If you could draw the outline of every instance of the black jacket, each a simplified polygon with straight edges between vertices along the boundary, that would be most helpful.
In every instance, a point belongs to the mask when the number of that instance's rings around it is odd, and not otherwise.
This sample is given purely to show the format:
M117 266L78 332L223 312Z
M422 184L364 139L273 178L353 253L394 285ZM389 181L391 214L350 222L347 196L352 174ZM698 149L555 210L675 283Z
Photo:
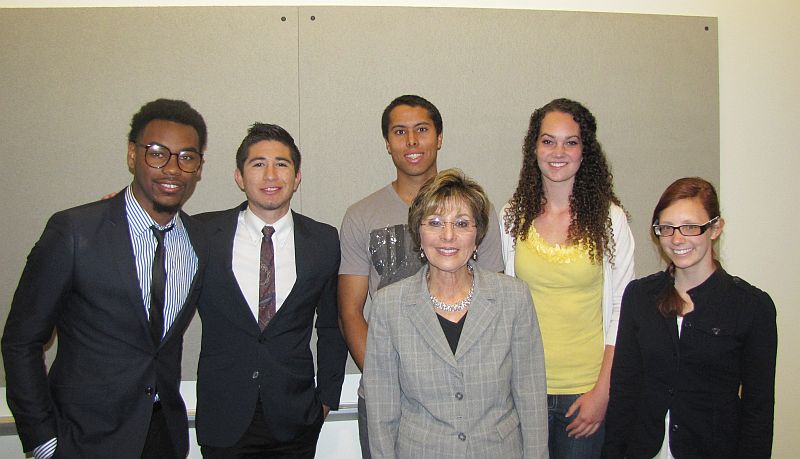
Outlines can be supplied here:
M207 245L197 221L183 213L179 214L198 259L198 269L184 305L159 346L153 343L139 284L125 209L125 190L114 198L85 205L57 213L51 217L41 237L30 253L13 301L2 340L2 346L7 382L7 397L24 450L29 451L54 437L58 439L55 457L82 458L108 457L138 459L144 446L152 413L156 387L161 402L169 436L179 457L185 457L188 450L188 429L186 408L179 392L183 334L195 311L207 258ZM42 350L56 328L59 337L56 358L46 374Z
M338 409L347 355L347 349L338 325L338 311L336 297L340 250L337 229L293 212L297 279L289 295L262 333L240 289L232 268L233 245L239 213L247 207L246 202L233 209L198 215L197 219L204 222L209 238L209 262L198 309L202 322L202 341L198 367L196 425L198 442L203 446L226 447L234 445L251 423L260 391L264 415L271 435L279 441L287 441L299 437L318 422L324 403L334 410ZM313 326L317 332L316 383L314 362L310 347Z
M658 453L664 439L665 415L670 410L669 438L671 451L676 458L770 458L772 448L775 368L777 341L776 312L773 302L767 294L719 268L702 284L688 291L695 309L685 315L679 340L675 317L665 318L657 310L657 300L665 289L672 288L672 278L667 272L662 272L631 282L623 295L620 323L612 371L610 399L606 420L606 434L603 455L608 458L651 458Z

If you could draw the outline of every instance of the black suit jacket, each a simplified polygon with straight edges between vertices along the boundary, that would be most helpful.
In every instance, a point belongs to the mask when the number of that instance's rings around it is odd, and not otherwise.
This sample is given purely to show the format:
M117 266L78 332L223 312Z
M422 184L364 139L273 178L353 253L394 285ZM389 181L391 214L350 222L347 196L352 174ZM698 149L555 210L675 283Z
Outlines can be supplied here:
M239 213L247 207L246 202L233 209L198 216L205 224L210 240L210 261L198 307L202 323L202 343L198 368L196 425L198 441L202 446L231 447L243 434L251 423L260 388L265 419L273 436L280 441L296 438L318 421L323 403L334 409L338 409L347 350L338 325L336 291L340 252L336 229L293 212L295 253L297 279L288 297L262 333L239 287L232 269L233 246ZM316 381L310 342L316 312L317 364Z
M193 219L180 213L199 261L197 273L185 303L158 349L150 336L148 321L137 276L125 209L124 191L114 198L85 205L57 213L51 217L41 237L31 251L14 297L2 340L2 349L7 380L7 397L24 448L27 452L54 437L58 438L56 457L83 458L139 458L145 441L157 388L173 443L181 458L189 451L186 409L179 392L182 335L194 312L206 259L204 239ZM43 347L51 338L54 328L58 337L57 353L48 374L43 363Z
M611 379L610 400L606 417L604 458L652 458L660 449L665 433L665 414L670 410L669 440L672 453L678 458L770 458L773 426L774 386L777 339L775 306L767 294L718 268L704 283L688 291L694 303L694 310L685 315L679 339L675 317L665 318L657 310L657 301L666 288L672 288L672 277L664 272L631 282L624 293Z

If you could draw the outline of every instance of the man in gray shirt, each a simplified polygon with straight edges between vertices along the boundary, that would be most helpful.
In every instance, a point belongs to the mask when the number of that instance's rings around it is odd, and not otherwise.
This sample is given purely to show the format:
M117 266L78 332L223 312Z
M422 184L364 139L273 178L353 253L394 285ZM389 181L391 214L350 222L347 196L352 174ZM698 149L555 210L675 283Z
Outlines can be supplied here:
M364 308L368 294L371 299L378 289L416 273L423 265L407 231L408 208L423 184L437 173L437 155L442 143L442 118L437 108L424 98L413 95L404 95L393 100L382 113L382 129L387 151L396 167L396 180L349 207L344 217L340 231L341 255L338 284L338 297L340 324L351 355L359 369L363 369L368 329ZM489 231L478 249L478 263L485 268L498 272L503 271L499 226L496 213L492 210ZM370 458L366 426L366 414L363 392L359 387L359 433L363 458Z

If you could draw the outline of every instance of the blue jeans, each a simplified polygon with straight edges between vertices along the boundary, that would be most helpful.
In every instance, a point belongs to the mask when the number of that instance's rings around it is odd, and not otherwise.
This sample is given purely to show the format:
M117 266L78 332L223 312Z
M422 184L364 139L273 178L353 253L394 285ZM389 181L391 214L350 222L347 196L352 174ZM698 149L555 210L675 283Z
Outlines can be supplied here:
M577 411L570 417L566 417L566 413L571 405L578 399L581 394L571 395L548 395L548 424L549 434L548 445L551 459L591 459L600 458L604 437L604 422L593 435L583 438L572 438L567 435L566 428L577 416Z

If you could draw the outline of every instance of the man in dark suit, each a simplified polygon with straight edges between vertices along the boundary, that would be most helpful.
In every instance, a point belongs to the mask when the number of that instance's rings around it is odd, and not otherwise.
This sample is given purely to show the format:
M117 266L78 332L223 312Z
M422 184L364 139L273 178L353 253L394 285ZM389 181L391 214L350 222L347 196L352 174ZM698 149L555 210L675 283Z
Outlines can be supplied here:
M196 429L201 450L205 458L267 457L272 458L313 458L321 426L330 409L338 409L347 350L337 324L336 285L340 254L336 229L291 211L289 202L300 183L300 153L291 135L279 126L257 123L251 127L237 152L236 184L246 193L247 201L232 209L197 216L205 222L210 242L210 259L198 308L202 321L202 343L198 368ZM318 343L316 380L310 344L315 312Z
M25 452L33 450L36 457L93 458L184 458L188 450L187 412L179 391L182 336L194 312L207 255L205 241L194 220L180 210L200 179L207 134L202 116L184 101L160 99L144 105L132 119L127 154L128 167L133 174L133 182L115 197L53 214L29 256L14 298L1 342L7 380L7 396ZM42 353L55 329L58 339L57 353L48 374Z

